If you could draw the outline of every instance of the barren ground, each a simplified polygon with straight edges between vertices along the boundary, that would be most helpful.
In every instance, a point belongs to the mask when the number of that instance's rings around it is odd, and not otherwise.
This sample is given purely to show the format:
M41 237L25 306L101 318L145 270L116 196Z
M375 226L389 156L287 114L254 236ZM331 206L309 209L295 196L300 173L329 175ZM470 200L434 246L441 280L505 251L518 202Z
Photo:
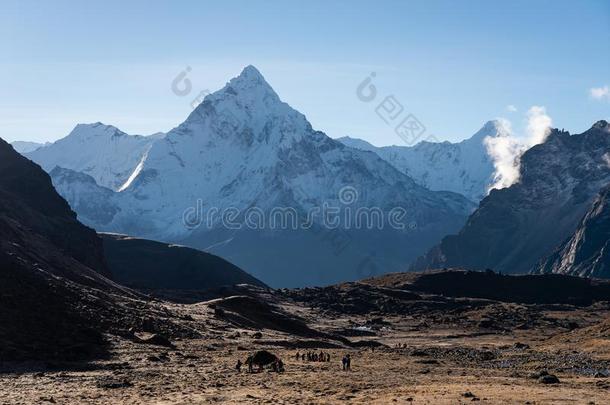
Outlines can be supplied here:
M0 374L0 404L64 403L85 404L89 403L172 404L203 403L332 403L344 401L355 403L428 403L433 404L478 402L483 403L549 404L562 403L585 404L610 404L610 382L608 366L610 359L610 337L596 325L608 319L608 308L593 307L545 312L544 318L569 319L583 326L571 331L555 326L521 330L495 331L462 327L459 321L452 325L422 326L426 321L409 316L390 316L371 322L371 317L362 315L324 316L316 309L287 301L279 305L286 313L297 314L318 330L329 331L361 325L364 337L350 337L350 340L374 340L386 346L374 348L348 348L331 339L307 339L268 329L261 329L262 337L255 337L256 330L237 326L218 316L209 304L166 304L170 310L188 314L204 333L201 338L175 341L176 349L138 343L112 336L112 357L89 364L21 364ZM268 349L282 358L286 365L285 373L276 373L266 370L260 373L237 372L234 368L236 361L261 348ZM315 349L331 353L331 361L324 363L295 360L295 353ZM530 375L545 369L559 378L559 384L543 384ZM352 372L341 372L340 359L349 352L352 359Z

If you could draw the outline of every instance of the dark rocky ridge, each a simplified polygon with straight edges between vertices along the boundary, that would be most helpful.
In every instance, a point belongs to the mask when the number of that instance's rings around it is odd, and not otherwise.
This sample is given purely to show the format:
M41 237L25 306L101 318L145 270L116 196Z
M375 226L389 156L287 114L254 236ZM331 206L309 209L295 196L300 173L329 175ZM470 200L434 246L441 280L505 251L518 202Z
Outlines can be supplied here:
M548 273L567 274L584 277L610 278L610 187L606 187L595 201L572 236L548 257L543 260L534 270L535 273Z
M104 260L101 241L93 230L84 226L77 221L76 214L70 208L68 204L55 190L48 175L37 165L14 151L12 147L0 139L0 208L0 212L4 222L11 220L19 223L32 232L43 236L69 256L102 274L109 275ZM10 227L6 224L3 228L6 233Z
M103 256L102 243L94 231L80 224L68 205L53 189L50 178L40 167L18 154L4 141L0 140L0 326L0 363L13 360L80 360L105 356L107 347L104 333L122 334L129 328L147 328L152 331L162 331L169 335L180 332L180 328L171 321L168 314L153 303L147 302L144 297L105 278L109 273Z
M147 290L153 292L159 290L189 290L193 291L215 289L224 286L239 284L249 284L265 288L265 284L224 259L192 248L114 234L99 234L104 242L104 252L115 281L132 288Z
M587 131L579 135L571 135L565 131L553 130L545 143L533 147L521 157L521 181L507 188L493 191L481 203L458 234L445 237L440 243L412 265L412 270L418 270L453 267L481 270L489 268L506 273L529 273L539 260L549 254L574 233L583 217L602 188L610 183L610 166L607 161L610 148L610 127L606 121L600 121Z

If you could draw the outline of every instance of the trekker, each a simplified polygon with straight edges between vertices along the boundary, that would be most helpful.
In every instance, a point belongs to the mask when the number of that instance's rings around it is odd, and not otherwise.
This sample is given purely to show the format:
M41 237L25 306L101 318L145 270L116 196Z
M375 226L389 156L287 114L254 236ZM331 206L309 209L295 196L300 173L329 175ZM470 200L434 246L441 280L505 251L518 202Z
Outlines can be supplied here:
M248 371L249 373L253 373L253 355L252 357L251 355L247 358L246 363L248 366Z
M239 374L241 371L242 363L240 359L239 358L236 365L236 369Z

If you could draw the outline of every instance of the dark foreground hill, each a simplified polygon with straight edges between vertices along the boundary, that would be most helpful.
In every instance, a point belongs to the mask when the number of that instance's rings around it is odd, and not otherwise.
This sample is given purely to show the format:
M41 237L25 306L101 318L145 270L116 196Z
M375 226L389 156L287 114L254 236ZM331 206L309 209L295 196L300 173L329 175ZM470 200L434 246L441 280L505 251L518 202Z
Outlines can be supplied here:
M178 333L179 329L160 307L134 292L115 283L106 277L110 275L104 258L102 242L95 232L79 223L69 206L55 191L47 174L38 166L14 151L12 147L0 138L0 363L8 360L51 359L71 360L103 356L107 353L105 333L122 334L132 327L143 329L143 322L150 331L162 331L168 334Z
M123 285L142 290L205 290L238 284L249 284L261 287L266 287L263 283L229 262L219 257L191 248L159 242L114 234L100 234L104 244L104 254L114 280Z
M367 281L374 285L409 290L419 293L434 294L450 297L479 298L498 301L531 304L557 304L590 305L596 301L610 300L610 282L599 280L595 280L566 275L503 275L488 271L483 272L455 270L446 270L414 274L402 273L391 274Z

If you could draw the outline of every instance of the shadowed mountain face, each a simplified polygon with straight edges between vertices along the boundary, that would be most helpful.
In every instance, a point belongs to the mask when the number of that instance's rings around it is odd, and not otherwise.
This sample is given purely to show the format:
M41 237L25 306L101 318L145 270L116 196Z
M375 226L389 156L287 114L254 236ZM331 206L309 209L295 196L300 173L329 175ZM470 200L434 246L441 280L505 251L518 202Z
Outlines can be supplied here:
M101 234L104 244L105 257L112 272L114 280L122 284L136 289L157 290L204 290L239 284L250 284L255 286L266 287L263 283L232 264L219 257L193 249L185 247L113 234Z
M42 169L17 153L6 143L0 139L0 325L0 360L48 357L60 356L65 359L97 355L104 345L100 332L90 326L85 314L74 307L84 303L83 296L84 285L112 290L119 290L100 274L108 274L103 257L101 241L92 230L80 224L66 202L54 190L49 177Z
M106 355L105 332L120 334L126 329L140 325L145 317L151 317L150 330L172 330L172 322L162 318L168 316L157 313L154 305L146 306L142 297L106 278L109 273L104 259L102 241L93 230L79 223L67 203L54 190L49 177L40 167L15 152L11 146L0 139L0 361L42 359L79 360Z
M20 242L20 235L35 235L46 240L65 256L75 259L78 263L105 275L109 275L104 260L101 241L93 230L77 222L76 215L65 200L57 194L48 175L37 165L15 152L11 146L0 140L0 219L4 225L0 230L3 244L13 245L2 252L5 256L14 250L27 248ZM41 252L42 256L39 260L43 262L53 260L53 255ZM75 275L50 267L51 272L57 270L69 278Z
M595 201L572 236L566 241L554 252L540 263L534 270L535 272L565 274L584 277L610 278L610 187L606 187Z
M508 188L493 191L480 204L479 208L472 214L459 234L445 237L439 246L435 247L424 257L420 258L412 268L417 269L456 267L471 269L484 269L489 268L506 273L528 273L535 267L537 262L548 255L575 232L580 222L589 209L601 189L610 183L610 127L606 121L600 121L583 134L570 136L567 132L553 130L545 143L533 147L522 156L520 181Z

